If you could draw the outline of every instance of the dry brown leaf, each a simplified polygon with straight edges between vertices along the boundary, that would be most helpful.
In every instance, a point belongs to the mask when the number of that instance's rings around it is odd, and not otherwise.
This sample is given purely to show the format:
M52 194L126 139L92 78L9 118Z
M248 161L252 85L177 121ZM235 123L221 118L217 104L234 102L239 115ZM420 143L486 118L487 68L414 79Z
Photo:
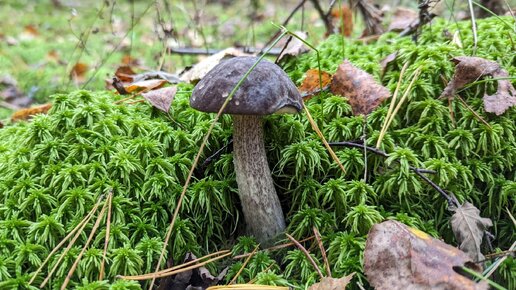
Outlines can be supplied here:
M341 278L323 277L319 283L316 283L311 286L310 286L308 290L342 290L347 288L345 287L349 284L355 273L352 273L349 275Z
M497 92L492 95L484 95L483 99L485 111L499 115L503 114L506 110L513 106L516 106L516 89L512 85L509 79L498 79L498 85ZM501 70L492 75L496 78L508 78L508 72Z
M386 56L385 58L380 61L380 65L382 70L382 76L384 75L387 67L390 63L394 61L397 57L398 52L396 51Z
M175 96L177 91L177 86L170 86L166 87L144 93L141 95L147 100L155 107L159 109L164 112L168 112Z
M168 81L161 79L150 79L152 80L147 80L135 82L125 87L125 90L129 93L147 91L162 87Z
M181 80L185 82L196 82L201 79L213 68L219 63L223 60L229 58L237 56L244 56L249 54L244 53L240 50L234 47L230 47L206 58L195 65L188 71L181 75Z
M486 282L477 283L454 271L454 267L460 267L466 265L476 271L482 271L479 265L473 263L467 254L430 236L423 232L405 225L397 221L389 220L373 226L368 235L364 256L364 270L370 284L377 290L388 289L431 289L435 290L444 289L460 290L469 289L489 289Z
M88 70L88 66L87 64L78 62L72 68L69 75L70 75L70 78L76 82L82 83L85 79L85 75Z
M451 208L450 210L455 212L451 218L451 226L455 236L459 244L459 249L468 254L473 261L479 261L484 259L480 248L484 232L487 228L492 226L492 221L489 219L480 217L480 211L470 203L466 202L457 208Z
M440 97L446 97L450 99L453 99L457 91L465 86L486 76L491 76L497 78L504 78L508 77L508 73L500 67L498 63L478 57L472 57L463 56L459 57L455 57L453 60L456 64L454 76L443 91ZM503 114L509 108L516 105L516 90L509 81L510 80L498 80L498 87L497 92L493 95L485 95L483 99L486 112L490 112L499 115Z
M115 75L120 81L125 82L133 82L136 74L133 70L129 65L121 65L123 66L119 66L115 72Z
M305 77L302 82L298 89L302 95L307 95L304 99L305 101L309 99L313 96L313 93L317 92L321 87L323 88L327 86L331 83L332 79L332 75L324 71L321 71L321 79L319 77L319 69L310 69L305 73ZM321 84L320 81L321 80Z
M302 41L295 37L292 37L291 41L289 42L287 46L283 51L278 58L278 62L280 62L284 59L288 57L295 57L301 54L305 53L309 51L309 49ZM306 32L300 31L296 31L295 34L301 38L301 39L306 40L308 36Z
M347 4L343 4L341 8L335 7L332 10L330 15L331 17L331 22L334 29L333 33L339 33L347 37L351 36L353 29L353 14L351 10Z
M348 98L354 115L368 114L381 104L381 102L390 97L390 93L389 90L377 82L371 75L360 69L352 65L348 60L344 60L333 77L330 89L333 94L344 96Z
M13 122L30 119L31 117L37 114L46 114L51 107L52 107L52 103L49 103L45 104L29 108L22 109L17 111L13 113L11 117L11 121Z
M410 26L415 24L415 22L419 20L419 13L416 11L411 9L400 7L398 7L394 13L388 28L388 31L402 31L410 27Z

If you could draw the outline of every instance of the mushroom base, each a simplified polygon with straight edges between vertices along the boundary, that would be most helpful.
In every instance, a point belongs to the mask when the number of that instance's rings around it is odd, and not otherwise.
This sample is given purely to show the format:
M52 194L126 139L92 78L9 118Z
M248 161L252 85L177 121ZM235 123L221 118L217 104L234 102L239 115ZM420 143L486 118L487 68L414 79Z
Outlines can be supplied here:
M245 220L247 224L248 233L256 237L258 242L265 244L285 230L285 222L282 209L273 182L270 169L267 161L263 138L263 130L261 116L237 115L233 115L233 138L234 160L237 182Z

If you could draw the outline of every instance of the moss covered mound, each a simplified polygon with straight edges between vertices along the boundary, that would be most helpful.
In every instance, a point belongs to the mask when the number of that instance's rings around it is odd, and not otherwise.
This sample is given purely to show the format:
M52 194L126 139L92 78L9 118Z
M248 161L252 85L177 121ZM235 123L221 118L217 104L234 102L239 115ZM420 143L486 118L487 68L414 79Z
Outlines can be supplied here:
M313 225L321 231L334 277L357 271L356 279L366 284L362 271L363 251L367 232L372 225L385 219L396 219L453 243L446 201L408 169L409 165L436 170L437 174L428 176L446 190L454 193L460 201L470 201L481 210L482 215L493 219L494 246L506 250L515 239L512 223L505 209L515 212L516 173L515 108L500 116L485 114L481 96L496 89L495 82L481 83L459 93L474 113L457 99L450 105L438 97L453 73L452 56L472 54L472 40L468 23L449 24L438 21L425 29L417 42L391 34L384 35L375 43L369 45L332 36L319 47L322 68L333 73L344 57L375 76L393 92L403 64L410 62L407 77L419 67L422 72L408 100L396 116L380 148L391 155L386 159L368 153L367 162L368 178L363 182L364 158L362 150L336 147L336 152L347 170L344 174L333 162L304 116L280 115L268 117L264 122L268 158L289 224L288 230L297 240L312 235ZM37 116L29 122L15 124L0 129L0 288L27 287L27 281L55 245L80 222L100 196L113 189L113 212L106 281L96 282L104 243L105 227L103 222L74 275L72 285L84 289L106 289L110 286L139 288L139 284L115 281L116 274L138 274L149 272L154 268L170 218L195 155L212 119L212 115L197 112L188 107L189 86L181 86L169 114L162 114L145 104L115 104L118 97L107 93L78 92L54 96L54 106L49 114ZM177 265L188 250L200 255L231 246L242 223L240 216L231 154L225 154L197 174L189 188L169 246L169 256ZM302 285L314 283L319 278L301 251L289 249L270 253L262 252L252 257L237 282L254 281L274 285ZM363 117L352 116L350 107L345 98L324 93L307 101L308 107L325 136L332 141L359 140L363 134ZM510 35L515 39L511 26L513 19L493 19L479 21L479 42L476 55L499 62L512 75L516 75L516 57ZM223 146L231 136L231 118L224 117L209 140L204 158ZM61 284L91 229L90 224L57 270L51 288ZM316 53L311 53L286 64L287 71L295 81L300 82L306 69L317 67ZM375 144L387 111L387 103L367 117L367 143ZM506 285L516 285L509 272L516 266L510 257L498 270L500 280ZM256 244L252 238L240 237L233 247L235 255L252 251ZM380 79L380 60L396 50L399 55ZM446 37L445 29L451 34L460 31L463 50ZM237 273L243 261L231 261L227 281ZM48 272L46 268L33 285L38 285ZM61 251L52 257L50 266L57 262ZM313 251L314 259L322 261L320 253ZM489 125L480 121L475 114L479 114Z

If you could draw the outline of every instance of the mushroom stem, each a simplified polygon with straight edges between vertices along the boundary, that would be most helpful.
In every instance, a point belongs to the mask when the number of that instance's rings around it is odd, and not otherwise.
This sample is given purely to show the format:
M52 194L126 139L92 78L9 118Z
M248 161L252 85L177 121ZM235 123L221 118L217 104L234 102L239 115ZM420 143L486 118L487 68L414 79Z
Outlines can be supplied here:
M267 161L263 138L262 117L253 115L233 115L233 132L234 162L238 187L245 220L249 234L255 236L258 242L267 244L273 238L282 233L285 228L285 222L282 209L273 182L270 169Z

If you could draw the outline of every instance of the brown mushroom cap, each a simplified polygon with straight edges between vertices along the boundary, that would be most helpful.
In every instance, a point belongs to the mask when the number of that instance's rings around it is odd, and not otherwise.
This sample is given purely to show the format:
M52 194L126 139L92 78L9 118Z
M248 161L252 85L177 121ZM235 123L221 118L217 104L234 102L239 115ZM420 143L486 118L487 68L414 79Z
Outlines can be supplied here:
M282 69L275 64L263 59L253 70L235 93L231 100L225 108L224 113L240 115L265 115L272 114L276 112L286 112L293 113L302 110L302 98L294 84ZM191 107L203 112L218 112L221 107L230 93L239 81L258 59L257 57L234 57L220 63L211 70L194 88L190 102Z

